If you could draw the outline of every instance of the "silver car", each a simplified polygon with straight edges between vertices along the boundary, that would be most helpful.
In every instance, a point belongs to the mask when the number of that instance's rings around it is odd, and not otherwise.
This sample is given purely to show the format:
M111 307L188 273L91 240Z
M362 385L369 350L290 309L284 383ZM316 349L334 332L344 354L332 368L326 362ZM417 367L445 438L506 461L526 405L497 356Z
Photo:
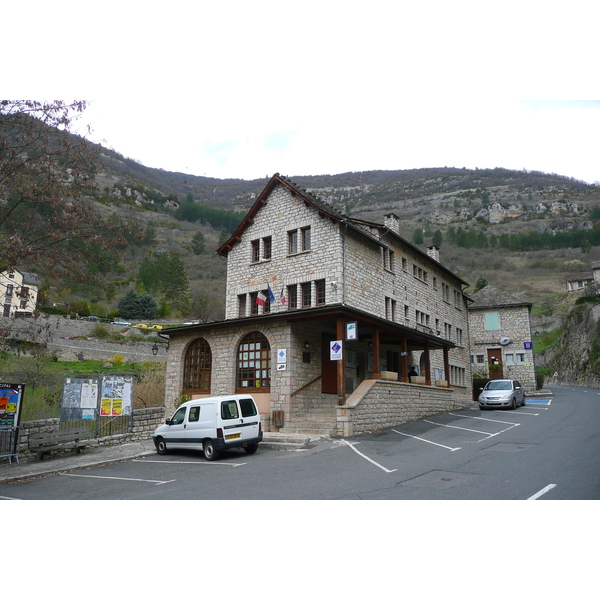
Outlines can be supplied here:
M480 410L486 410L487 408L502 407L516 409L519 405L523 406L526 404L524 391L522 386L519 381L508 379L495 379L488 382L482 390L478 399Z

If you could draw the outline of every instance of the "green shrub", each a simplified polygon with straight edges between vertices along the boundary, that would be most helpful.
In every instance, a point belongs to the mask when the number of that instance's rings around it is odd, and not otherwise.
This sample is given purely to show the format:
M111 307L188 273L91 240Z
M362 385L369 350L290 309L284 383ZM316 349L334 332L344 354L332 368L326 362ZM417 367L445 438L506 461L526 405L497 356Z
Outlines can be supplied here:
M109 338L111 334L110 333L107 328L101 325L98 325L92 329L92 335L100 339L105 339Z

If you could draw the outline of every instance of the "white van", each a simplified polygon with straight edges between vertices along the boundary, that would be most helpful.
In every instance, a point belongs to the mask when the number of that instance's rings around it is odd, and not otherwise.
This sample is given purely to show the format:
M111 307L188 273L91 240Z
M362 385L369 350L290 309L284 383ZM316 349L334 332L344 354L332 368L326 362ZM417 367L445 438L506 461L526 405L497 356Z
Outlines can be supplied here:
M187 401L180 406L171 418L166 420L166 424L158 427L152 435L158 454L164 454L173 449L189 449L202 450L206 459L210 461L217 459L222 450L239 447L243 447L247 453L252 454L256 451L263 436L259 412L252 396L244 394L227 396L213 397Z

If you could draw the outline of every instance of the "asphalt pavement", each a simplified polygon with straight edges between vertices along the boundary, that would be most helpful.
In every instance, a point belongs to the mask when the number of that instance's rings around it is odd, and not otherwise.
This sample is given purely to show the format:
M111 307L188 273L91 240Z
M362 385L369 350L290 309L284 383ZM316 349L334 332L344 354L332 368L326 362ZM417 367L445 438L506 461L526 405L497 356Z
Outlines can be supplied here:
M56 455L51 455L43 460L35 458L10 462L6 459L0 459L0 483L7 483L110 464L131 460L142 457L157 454L152 439L147 439L135 442L111 446L93 446L85 449L78 453L71 451ZM305 435L270 432L265 434L260 448L276 450L285 450L302 448L318 439ZM552 391L546 390L528 394L528 401L540 396L552 396Z
M0 483L7 483L39 477L126 461L142 457L157 454L152 439L112 446L94 446L83 450L79 453L72 451L50 456L42 460L35 458L9 462L8 459L0 459ZM306 435L271 432L265 433L261 445L262 449L284 450L303 447L316 439Z

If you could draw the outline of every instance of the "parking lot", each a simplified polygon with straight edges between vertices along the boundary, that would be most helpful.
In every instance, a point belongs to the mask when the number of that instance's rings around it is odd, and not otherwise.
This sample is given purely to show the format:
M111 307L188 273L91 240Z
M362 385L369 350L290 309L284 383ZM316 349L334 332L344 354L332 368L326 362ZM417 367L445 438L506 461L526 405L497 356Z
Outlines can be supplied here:
M569 390L562 397L529 399L526 406L513 410L479 411L476 405L464 410L452 411L357 438L321 439L297 451L280 451L261 448L254 456L233 449L215 462L206 461L201 452L181 451L162 456L155 454L120 463L61 473L55 476L0 486L0 497L28 499L259 499L263 500L306 499L544 499L598 496L598 480L576 475L589 468L589 461L597 461L586 444L574 462L572 449L585 438L574 434L575 427L588 428L590 419L581 417L583 407L597 412L600 396L596 390L593 403L581 402L584 392ZM578 421L576 426L565 429L565 419Z

